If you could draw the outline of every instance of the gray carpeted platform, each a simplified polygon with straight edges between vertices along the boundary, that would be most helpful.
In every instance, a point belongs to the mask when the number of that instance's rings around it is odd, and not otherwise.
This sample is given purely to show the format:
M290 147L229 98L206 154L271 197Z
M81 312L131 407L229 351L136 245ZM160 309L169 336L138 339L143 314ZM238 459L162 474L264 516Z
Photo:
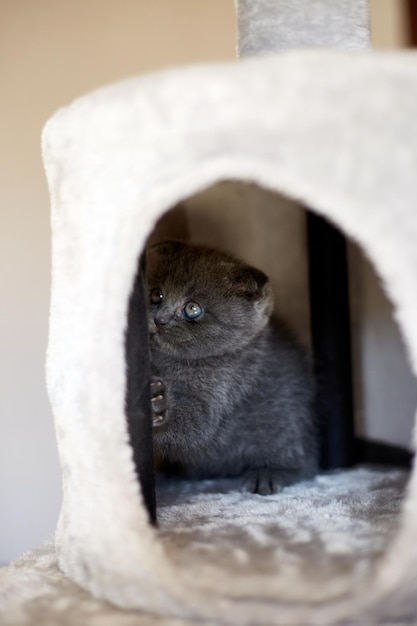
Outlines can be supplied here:
M175 482L160 483L158 489L159 537L178 568L186 568L202 582L216 575L220 586L227 577L239 576L246 579L246 585L239 584L239 590L268 602L273 598L286 604L299 601L303 586L300 581L316 582L316 600L329 599L329 586L335 597L348 593L349 571L356 578L367 575L375 562L383 553L396 529L408 476L404 471L359 468L349 471L318 476L314 481L286 488L279 494L267 497L241 493L234 488L233 481ZM66 578L58 569L52 543L48 543L24 556L13 564L0 570L0 623L4 626L20 624L107 626L177 625L186 621L118 609L103 601L97 600Z

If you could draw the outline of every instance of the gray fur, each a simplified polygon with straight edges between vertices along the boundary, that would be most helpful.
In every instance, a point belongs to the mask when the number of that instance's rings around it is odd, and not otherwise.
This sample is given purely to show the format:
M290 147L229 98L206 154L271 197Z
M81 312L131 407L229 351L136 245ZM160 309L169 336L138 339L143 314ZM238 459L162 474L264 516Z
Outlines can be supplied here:
M264 494L276 492L284 485L313 476L316 470L317 446L313 423L313 383L307 358L304 352L281 322L272 317L272 294L265 274L223 253L202 247L173 242L165 242L153 247L148 256L148 288L156 301L158 288L163 294L163 299L149 306L149 324L153 380L152 385L152 401L154 421L154 447L166 470L194 478L242 476L245 489ZM184 305L191 301L198 303L205 311L197 320L189 321L184 315Z

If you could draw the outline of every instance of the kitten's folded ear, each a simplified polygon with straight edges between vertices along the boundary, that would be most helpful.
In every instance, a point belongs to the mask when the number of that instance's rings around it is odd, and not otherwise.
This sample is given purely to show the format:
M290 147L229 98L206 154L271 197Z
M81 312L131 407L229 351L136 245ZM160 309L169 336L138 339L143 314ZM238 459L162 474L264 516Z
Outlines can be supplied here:
M268 319L272 313L274 307L272 290L267 276L261 271L250 266L242 266L244 267L234 269L232 281L232 292L236 295L245 299L253 303L255 309L264 319Z
M237 295L245 297L250 300L258 300L270 295L270 290L268 278L263 272L250 266L244 266L234 270L231 277L232 281L232 290Z

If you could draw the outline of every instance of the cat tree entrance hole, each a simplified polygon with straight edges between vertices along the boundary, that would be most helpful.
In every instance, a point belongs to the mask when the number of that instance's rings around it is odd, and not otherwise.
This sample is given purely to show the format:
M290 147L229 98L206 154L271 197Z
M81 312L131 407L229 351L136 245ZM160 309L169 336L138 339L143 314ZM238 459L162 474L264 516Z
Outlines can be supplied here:
M340 343L334 349L346 351L338 357L342 364L344 380L343 416L335 414L335 404L326 407L329 415L333 413L335 428L332 434L339 438L339 453L325 465L332 467L348 466L355 461L375 461L403 465L410 464L411 454L397 446L405 440L382 446L367 440L367 428L364 401L369 405L369 394L364 388L362 368L365 359L368 368L371 355L363 353L363 333L373 319L358 319L358 306L357 289L361 282L360 269L365 262L359 250L352 244L348 243L351 301L347 300L347 285L343 286L344 278L344 241L339 232L321 221L291 200L254 184L232 181L224 181L186 199L163 215L149 238L149 244L168 239L199 243L228 252L265 271L272 283L277 309L288 321L304 344L311 345L311 305L315 307L316 319L312 316L314 326L326 324L326 316L316 313L323 304L327 308L336 303L336 314L346 316L341 322L350 333L349 308L353 315L354 394L356 406L355 417L357 434L365 436L354 442L351 400L349 393L351 370L350 366L349 337L342 336L338 328ZM413 403L416 399L413 379L405 358L404 351L386 299L382 298L385 329L396 345L397 361L401 361L401 376L406 377L407 397L402 408L404 415L409 408L409 433L412 426ZM139 444L140 454L136 448L138 471L152 520L155 520L150 433L149 427L144 438L148 452L142 455L143 443ZM137 436L134 432L138 407L147 399L138 395L134 399L130 398L130 425L132 443ZM312 247L319 245L327 238L328 256L314 253L313 257L320 262L312 276L311 257ZM327 277L327 286L337 287L337 291L319 293L321 274L330 268L332 276ZM143 277L139 272L137 279L136 302L140 301L140 291L144 289ZM371 438L379 439L374 423L371 427ZM143 419L151 423L146 407L141 413ZM131 364L132 354L128 358L130 373L135 376ZM313 302L315 295L321 299L321 305ZM143 325L140 335L142 341L146 331ZM128 329L138 322L131 318ZM340 297L346 299L340 308ZM310 247L310 262L308 258L308 243ZM374 278L373 289L378 282ZM141 391L146 395L146 386ZM329 446L335 442L330 438ZM336 269L335 254L338 259ZM141 350L138 343L136 350Z

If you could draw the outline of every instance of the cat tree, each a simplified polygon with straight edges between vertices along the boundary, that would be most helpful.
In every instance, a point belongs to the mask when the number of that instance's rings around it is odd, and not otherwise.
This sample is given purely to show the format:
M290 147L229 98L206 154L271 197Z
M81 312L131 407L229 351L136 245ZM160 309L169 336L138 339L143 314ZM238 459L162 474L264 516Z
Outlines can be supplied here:
M402 506L405 475L400 471L350 470L297 485L269 498L232 491L217 492L210 483L163 492L158 503L159 528L151 525L146 507L152 495L150 427L142 397L125 404L129 376L139 376L146 395L146 326L141 324L134 347L139 370L126 372L125 335L129 316L144 296L141 274L137 274L138 261L157 221L170 208L221 180L248 181L304 204L332 222L362 247L377 269L394 305L415 375L417 371L416 211L417 183L417 86L415 54L380 54L356 50L367 46L369 37L367 8L365 0L241 0L238 4L239 46L242 57L281 48L338 47L346 50L299 50L245 59L241 63L184 68L136 78L96 91L57 113L46 125L43 140L44 159L51 194L53 238L53 280L48 358L48 388L54 414L64 482L64 500L54 543L35 550L0 572L5 594L0 609L2 624L71 623L171 624L176 617L191 623L268 624L405 623L417 619L417 479L413 472Z

